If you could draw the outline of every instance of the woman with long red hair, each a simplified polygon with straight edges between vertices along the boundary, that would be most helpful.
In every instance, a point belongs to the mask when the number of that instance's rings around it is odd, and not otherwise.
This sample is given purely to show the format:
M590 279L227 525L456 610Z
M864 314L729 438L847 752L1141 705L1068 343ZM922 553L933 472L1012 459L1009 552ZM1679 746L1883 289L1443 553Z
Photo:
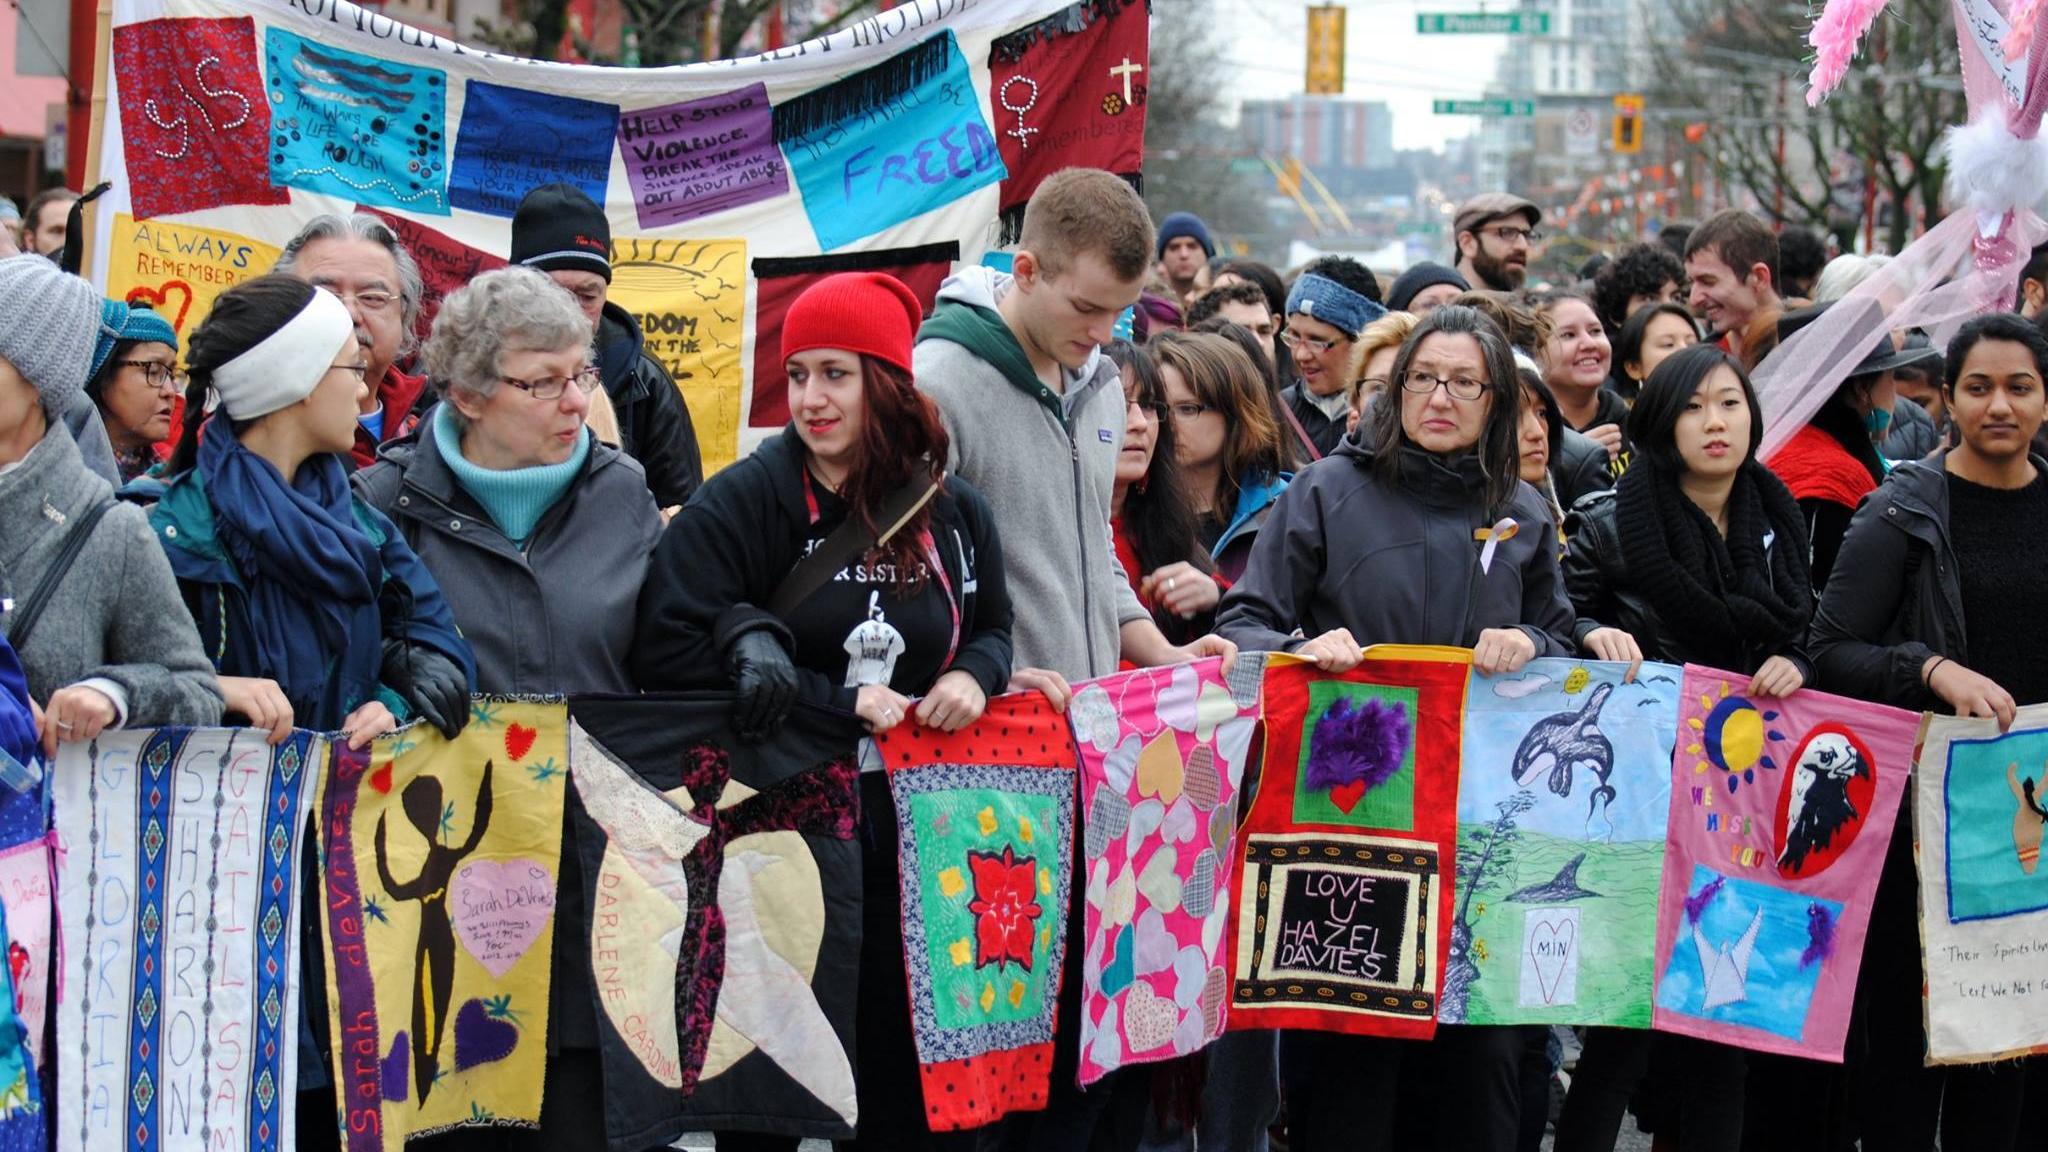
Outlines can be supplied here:
M911 289L883 273L846 273L823 279L798 298L783 321L782 342L792 423L779 435L710 479L664 531L641 594L633 674L642 689L732 688L736 695L734 730L743 738L771 733L797 696L850 713L875 733L908 721L952 732L979 719L988 697L1004 691L1012 669L1011 611L993 515L983 497L959 478L943 475L950 441L934 404L913 386L910 351L923 312ZM859 1144L867 1148L912 1149L945 1143L926 1130L911 1038L899 919L894 808L881 773L862 776L865 908L858 1041ZM718 1136L720 1149L796 1149L796 1139L726 1133Z

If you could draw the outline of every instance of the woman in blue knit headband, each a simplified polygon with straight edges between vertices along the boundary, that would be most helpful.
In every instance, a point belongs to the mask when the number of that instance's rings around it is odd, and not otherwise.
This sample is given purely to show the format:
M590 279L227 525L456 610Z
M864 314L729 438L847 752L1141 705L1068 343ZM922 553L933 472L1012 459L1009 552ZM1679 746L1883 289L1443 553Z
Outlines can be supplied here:
M1341 258L1324 258L1297 278L1286 300L1286 327L1280 336L1290 349L1300 381L1281 394L1299 430L1312 442L1317 457L1329 454L1343 437L1349 413L1347 386L1350 382L1353 343L1368 324L1386 314L1384 308L1359 289L1372 282L1372 274L1360 264ZM1338 277L1355 282L1349 286Z

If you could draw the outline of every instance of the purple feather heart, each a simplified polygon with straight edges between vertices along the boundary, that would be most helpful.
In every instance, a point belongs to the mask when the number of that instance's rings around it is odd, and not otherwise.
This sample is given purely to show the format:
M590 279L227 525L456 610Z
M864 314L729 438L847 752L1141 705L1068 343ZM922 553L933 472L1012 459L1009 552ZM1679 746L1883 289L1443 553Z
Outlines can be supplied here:
M470 999L461 1006L456 1017L454 1029L455 1049L455 1069L459 1071L503 1059L512 1053L518 1043L518 1029L508 1021L490 1017L481 999Z
M380 1086L383 1098L388 1101L401 1102L408 1098L410 1091L409 1067L410 1051L408 1033L402 1030L396 1034L389 1054L380 1061Z
M1386 782L1402 767L1412 739L1412 724L1403 705L1370 698L1361 704L1348 697L1333 702L1323 713L1312 734L1305 781L1310 789L1325 790L1361 781L1368 790Z

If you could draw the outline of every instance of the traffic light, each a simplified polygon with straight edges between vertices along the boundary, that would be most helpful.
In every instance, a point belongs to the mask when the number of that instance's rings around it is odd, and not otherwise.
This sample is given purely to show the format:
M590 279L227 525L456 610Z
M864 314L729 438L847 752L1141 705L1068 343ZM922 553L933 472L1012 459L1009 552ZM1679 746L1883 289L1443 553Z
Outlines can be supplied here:
M1612 124L1612 150L1618 154L1638 154L1642 147L1642 116L1645 102L1641 94L1619 94L1614 97L1614 114Z

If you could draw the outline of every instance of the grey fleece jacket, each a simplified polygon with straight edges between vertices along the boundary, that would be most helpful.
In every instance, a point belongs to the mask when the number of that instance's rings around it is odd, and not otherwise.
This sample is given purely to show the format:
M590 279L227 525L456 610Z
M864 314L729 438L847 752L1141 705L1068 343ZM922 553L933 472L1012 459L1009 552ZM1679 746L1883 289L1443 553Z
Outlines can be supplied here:
M918 386L936 401L951 437L949 469L985 495L1003 540L1006 579L1014 613L1014 668L1048 668L1073 682L1111 674L1118 669L1121 624L1150 618L1125 578L1112 544L1109 512L1126 411L1117 367L1098 351L1078 373L1069 373L1066 398L1015 379L970 346L943 334L972 328L974 341L1016 341L993 311L1012 286L1009 275L971 266L948 278L938 293L939 314L952 313L950 326L938 315L921 331L912 361Z
M98 522L20 654L32 696L41 704L57 689L83 681L99 680L129 727L217 724L224 706L216 678L166 559L140 507L118 503ZM98 502L111 498L111 485L87 468L63 423L54 421L40 442L0 478L0 595L19 604L30 596L61 548L68 526ZM12 626L13 611L0 612L0 632Z

